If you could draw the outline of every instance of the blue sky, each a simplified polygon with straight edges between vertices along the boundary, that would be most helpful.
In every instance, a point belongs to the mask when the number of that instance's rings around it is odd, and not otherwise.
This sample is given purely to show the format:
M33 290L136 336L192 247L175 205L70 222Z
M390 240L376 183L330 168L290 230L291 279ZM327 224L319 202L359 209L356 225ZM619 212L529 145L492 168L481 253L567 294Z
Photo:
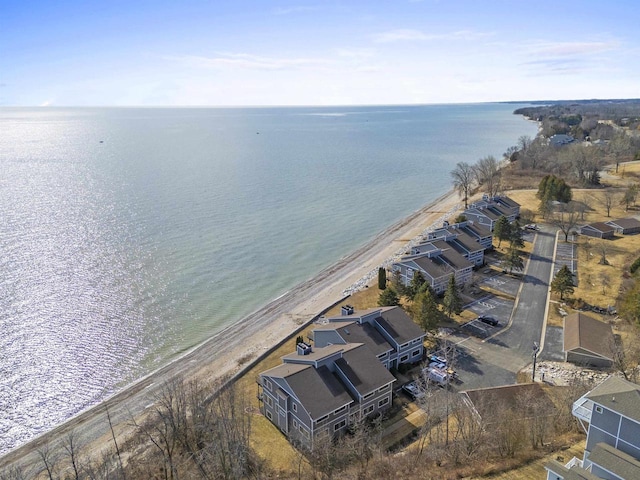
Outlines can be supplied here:
M640 97L640 35L637 30L640 7L635 0L622 1L418 0L291 0L167 1L163 0L57 1L1 0L0 5L0 105L118 106L127 105L311 105L449 103L520 100Z

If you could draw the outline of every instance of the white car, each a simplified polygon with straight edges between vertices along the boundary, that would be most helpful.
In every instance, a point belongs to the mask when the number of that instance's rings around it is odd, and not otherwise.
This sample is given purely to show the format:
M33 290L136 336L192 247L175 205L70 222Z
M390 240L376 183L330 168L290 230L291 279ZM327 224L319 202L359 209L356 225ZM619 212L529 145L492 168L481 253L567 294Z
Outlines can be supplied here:
M403 385L402 390L409 394L413 399L417 399L422 398L426 395L423 389L420 388L415 381L413 381Z

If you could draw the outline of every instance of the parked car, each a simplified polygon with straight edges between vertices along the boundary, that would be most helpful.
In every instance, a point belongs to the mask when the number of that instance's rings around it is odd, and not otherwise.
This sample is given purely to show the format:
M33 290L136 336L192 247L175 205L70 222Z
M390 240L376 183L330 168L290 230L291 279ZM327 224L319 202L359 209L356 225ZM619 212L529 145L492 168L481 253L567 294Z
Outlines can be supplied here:
M426 374L427 379L432 382L442 387L446 386L449 380L449 376L446 372L439 369L429 368Z
M526 224L524 228L528 230L532 230L537 231L540 229L537 225L538 224Z
M493 326L498 326L499 324L498 320L491 316L485 315L481 315L476 319L486 324Z
M430 362L428 366L429 369L446 370L447 366L446 363L438 362Z
M431 354L429 358L431 362L435 362L447 365L447 360L443 356L434 354Z
M420 388L415 381L413 381L403 385L402 390L408 394L411 398L416 399L422 398L426 395L423 389Z

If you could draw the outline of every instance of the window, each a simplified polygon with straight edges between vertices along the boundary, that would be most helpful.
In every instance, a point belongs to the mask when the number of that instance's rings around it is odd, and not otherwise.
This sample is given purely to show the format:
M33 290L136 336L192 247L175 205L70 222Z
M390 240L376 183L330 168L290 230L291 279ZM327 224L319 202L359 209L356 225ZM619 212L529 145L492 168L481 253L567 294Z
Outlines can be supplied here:
M292 404L292 410L295 412L299 411L297 409L297 404L293 403Z
M344 409L345 411L347 407L346 405L334 411L335 414L337 414L344 411Z
M417 350L413 352L412 355L414 357L419 356L420 354L420 350Z
M266 411L266 415L269 420L272 420L273 419L272 414L270 411Z
M374 405L370 405L364 409L363 412L364 415L368 415L370 413L374 410Z
M408 355L405 355L400 358L400 362L406 362L408 359Z
M603 414L603 408L600 406L596 406L595 408L596 412L601 414L602 412Z
M378 407L381 407L389 403L389 399L388 397L384 397L386 398L380 400L378 403Z
M326 415L324 416L319 418L319 419L315 422L319 424L320 423L324 421L328 418L328 415Z
M338 423L334 425L334 431L336 431L346 426L346 419L344 419Z
M369 398L376 393L374 392L376 391L372 392L371 392L367 394L362 398L366 399Z
M264 384L267 389L271 391L272 391L272 384L270 380L265 378L265 380Z
M387 384L386 386L384 386L378 389L378 392L382 392L386 390L388 386Z
M296 428L298 428L298 423L294 418L293 422L293 426L294 430Z
M266 402L269 407L272 407L273 405L273 400L270 396L266 395L265 398L266 398Z

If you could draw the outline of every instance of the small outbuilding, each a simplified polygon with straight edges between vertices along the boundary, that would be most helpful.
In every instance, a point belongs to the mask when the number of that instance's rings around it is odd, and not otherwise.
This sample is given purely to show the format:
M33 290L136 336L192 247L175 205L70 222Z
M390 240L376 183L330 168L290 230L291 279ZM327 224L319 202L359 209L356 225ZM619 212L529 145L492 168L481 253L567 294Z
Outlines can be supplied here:
M616 233L624 235L635 234L640 233L640 220L633 217L626 218L605 222L605 224L613 228Z
M616 342L610 325L600 321L581 312L577 312L566 316L564 320L564 343L563 350L565 354L565 361L581 365L597 367L611 367L613 360L612 347Z
M615 228L603 222L597 222L589 224L580 227L579 234L597 238L606 239L613 239L615 232Z

